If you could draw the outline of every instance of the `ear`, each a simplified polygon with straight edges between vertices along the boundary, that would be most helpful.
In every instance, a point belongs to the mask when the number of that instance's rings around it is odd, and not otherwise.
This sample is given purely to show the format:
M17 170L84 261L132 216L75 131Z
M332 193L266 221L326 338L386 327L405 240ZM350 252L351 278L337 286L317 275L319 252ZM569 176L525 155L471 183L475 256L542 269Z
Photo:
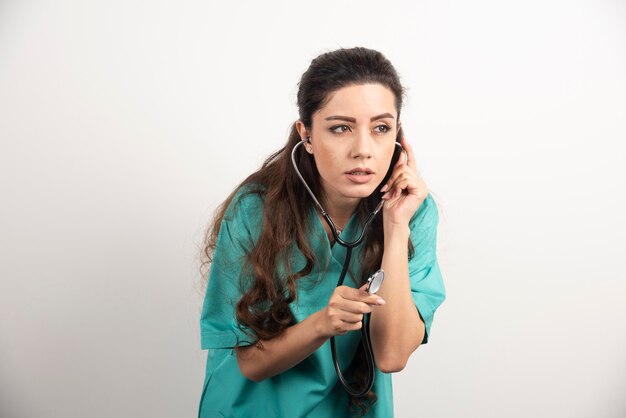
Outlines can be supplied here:
M310 133L307 130L304 124L301 120L297 120L299 121L296 121L296 128L300 136L301 140L305 140L310 137Z
M310 134L307 130L304 124L300 119L296 123L296 128L301 138L301 139L306 141L304 145L306 150L309 154L313 154L313 151L312 146L310 140Z

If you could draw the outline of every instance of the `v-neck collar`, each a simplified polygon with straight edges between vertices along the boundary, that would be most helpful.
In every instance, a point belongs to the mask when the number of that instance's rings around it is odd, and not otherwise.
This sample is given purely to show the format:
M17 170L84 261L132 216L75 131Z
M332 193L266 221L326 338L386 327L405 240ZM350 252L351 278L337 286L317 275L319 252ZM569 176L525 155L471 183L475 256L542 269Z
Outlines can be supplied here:
M313 230L316 235L321 235L320 239L321 249L325 250L325 253L330 253L333 259L343 265L346 254L346 248L340 244L336 242L331 246L328 236L324 227L325 219L321 218L316 207L312 206L310 210L310 216L313 217ZM355 225L357 223L357 211L355 210L350 217L340 236L344 241L351 241L357 238L354 233ZM354 250L352 256L355 256Z

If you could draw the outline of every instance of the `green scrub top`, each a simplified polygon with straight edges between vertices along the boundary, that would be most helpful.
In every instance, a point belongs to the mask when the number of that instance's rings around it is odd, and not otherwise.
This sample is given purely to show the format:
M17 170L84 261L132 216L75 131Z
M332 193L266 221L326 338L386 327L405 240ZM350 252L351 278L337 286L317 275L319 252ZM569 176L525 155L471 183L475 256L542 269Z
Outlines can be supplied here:
M261 417L284 418L351 417L348 395L338 379L333 364L329 340L308 357L292 368L258 383L248 379L241 374L233 347L237 345L250 345L251 339L236 322L235 307L242 295L240 280L246 252L252 248L261 231L263 197L242 189L235 196L227 209L221 225L210 271L201 317L201 347L208 350L205 379L199 407L199 417ZM408 265L413 299L427 329L422 344L427 343L435 310L445 300L445 291L436 255L438 210L430 193L410 220L411 238L415 252ZM314 207L310 207L307 219L311 247L318 261L311 274L297 280L297 298L290 306L297 322L324 308L336 286L347 250L339 244L331 246L321 221ZM376 369L373 389L377 395L377 400L365 417L393 417L392 376ZM336 338L338 358L344 371L351 363L361 338L361 332L349 332ZM356 239L362 228L354 214L342 233L342 238L346 240ZM297 271L304 266L304 257L298 252L291 257L293 271ZM350 271L357 271L360 246L353 250ZM348 275L344 284L357 287Z

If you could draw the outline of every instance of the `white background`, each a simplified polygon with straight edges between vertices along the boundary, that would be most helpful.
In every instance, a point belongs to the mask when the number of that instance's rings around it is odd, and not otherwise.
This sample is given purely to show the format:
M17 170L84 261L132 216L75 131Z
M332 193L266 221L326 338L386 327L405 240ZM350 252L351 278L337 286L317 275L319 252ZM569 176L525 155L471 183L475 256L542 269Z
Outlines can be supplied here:
M295 100L298 78L317 54L340 47L364 46L381 50L394 64L409 92L402 116L405 132L416 152L420 172L441 206L438 252L448 297L435 316L430 343L418 349L405 370L394 377L396 417L517 417L618 418L626 416L626 221L626 2L582 0L372 2L368 1L265 2L147 1L4 1L0 2L0 417L195 417L204 375L206 352L200 350L198 321L203 297L198 262L203 234L217 204L272 151L284 144L291 123L297 119Z

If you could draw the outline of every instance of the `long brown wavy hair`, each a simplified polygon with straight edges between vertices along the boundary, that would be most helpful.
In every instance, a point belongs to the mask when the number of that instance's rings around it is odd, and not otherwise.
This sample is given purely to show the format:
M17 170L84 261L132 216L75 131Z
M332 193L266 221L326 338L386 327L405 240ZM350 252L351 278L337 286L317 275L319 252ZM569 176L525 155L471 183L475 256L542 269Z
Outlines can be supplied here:
M245 192L257 194L263 197L262 229L257 241L247 254L248 282L242 285L244 292L236 307L237 321L252 330L256 341L276 337L296 322L289 306L296 298L297 280L312 273L317 260L307 240L306 217L314 203L292 168L291 151L301 140L294 121L286 145L268 157L259 169L244 180L217 209L215 216L206 233L202 256L201 269L204 279L215 248L222 220L235 195L245 186ZM393 92L399 121L404 93L398 74L388 59L378 51L360 47L324 53L314 59L298 84L297 102L299 117L310 133L312 126L312 114L326 105L332 92L350 85L379 84ZM367 276L380 267L383 254L383 236L382 215L378 215L369 227L360 256L361 271L355 275L363 283ZM322 195L320 177L314 159L301 146L296 155L297 165L316 197ZM388 179L400 153L396 151L389 170L385 178L370 197L362 199L356 210L361 223L380 201L380 188ZM363 350L359 349L348 371L355 381L363 385L366 377ZM372 390L364 398L350 398L352 410L365 414L377 399L376 394ZM293 271L290 262L293 251L299 251L307 262L301 270ZM401 127L395 140L399 142L403 135ZM286 277L278 277L278 271L286 271ZM412 254L413 247L409 240L408 247Z

